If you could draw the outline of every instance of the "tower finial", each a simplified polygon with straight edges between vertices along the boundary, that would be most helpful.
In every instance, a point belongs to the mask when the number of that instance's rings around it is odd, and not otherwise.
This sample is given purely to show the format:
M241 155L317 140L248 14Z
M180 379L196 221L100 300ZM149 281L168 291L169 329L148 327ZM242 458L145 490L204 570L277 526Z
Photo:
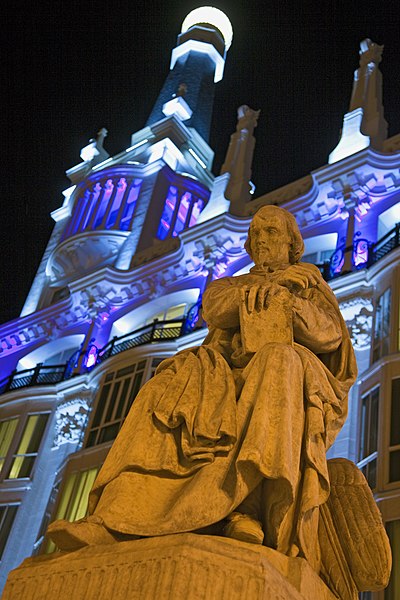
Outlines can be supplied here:
M109 157L109 155L103 147L104 140L108 133L107 129L103 127L97 133L96 138L91 138L88 145L81 149L80 157L86 162L92 162L93 160L93 165L102 161Z
M227 16L220 10L214 7L208 6L202 6L190 12L184 20L182 24L181 33L186 33L191 28L197 25L214 28L216 30L220 33L224 41L226 51L228 51L232 43L233 35L233 31L232 26Z
M253 110L248 105L243 105L238 108L237 115L238 119L235 133L231 137L227 154L223 165L221 169L221 175L228 172L230 175L229 182L225 191L225 196L230 202L235 204L248 202L255 189L254 184L250 181L252 173L252 162L255 145L255 139L253 133L258 121L260 110Z
M378 67L382 57L383 46L378 45L367 38L360 43L360 59L359 68L355 71L352 94L350 103L349 112L344 115L342 135L338 145L329 156L329 163L333 163L357 152L369 146L381 150L383 142L387 137L387 123L384 117L384 111L382 101L382 76Z
M108 132L108 130L104 127L102 127L97 133L96 140L96 144L98 148L103 146L104 140L106 136L107 138Z

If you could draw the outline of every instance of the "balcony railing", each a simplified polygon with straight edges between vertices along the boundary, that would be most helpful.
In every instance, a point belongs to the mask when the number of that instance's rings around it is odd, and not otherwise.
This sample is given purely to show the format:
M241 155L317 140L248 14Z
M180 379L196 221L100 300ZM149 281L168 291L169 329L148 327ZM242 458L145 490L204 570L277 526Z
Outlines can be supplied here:
M98 352L97 365L108 358L128 349L149 343L167 341L178 338L189 332L185 325L186 323L184 319L172 321L155 321L151 324L143 327L135 331L119 337L115 337L105 346Z
M394 249L400 246L400 223L397 223L393 229L388 232L377 242L373 243L364 238L355 239L353 245L348 247L339 247L332 255L330 261L317 265L326 281L345 275L353 271L365 268L369 268Z
M98 365L108 358L126 350L142 345L155 342L164 342L179 338L191 331L185 319L165 321L157 321L119 337L115 337L98 352L97 361L93 366ZM55 384L80 374L69 361L65 364L59 365L44 365L40 363L33 368L20 371L15 371L0 381L0 395L9 391L27 387L49 384ZM84 367L83 372L92 370ZM78 362L79 356L73 361Z
M33 368L20 371L15 371L9 376L0 381L0 394L13 390L26 387L47 384L53 384L58 383L68 378L66 375L68 363L60 365L52 365L46 366L40 363Z

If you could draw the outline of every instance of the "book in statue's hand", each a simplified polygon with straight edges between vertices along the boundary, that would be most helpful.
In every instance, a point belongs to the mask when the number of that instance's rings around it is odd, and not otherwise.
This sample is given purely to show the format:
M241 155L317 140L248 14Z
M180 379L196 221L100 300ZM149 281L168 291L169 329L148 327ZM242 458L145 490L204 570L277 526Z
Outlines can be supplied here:
M280 300L272 298L268 306L260 311L256 310L249 312L244 301L240 307L240 328L243 348L245 352L254 353L261 349L265 344L273 342L293 345L293 334L292 307L290 303L284 303Z

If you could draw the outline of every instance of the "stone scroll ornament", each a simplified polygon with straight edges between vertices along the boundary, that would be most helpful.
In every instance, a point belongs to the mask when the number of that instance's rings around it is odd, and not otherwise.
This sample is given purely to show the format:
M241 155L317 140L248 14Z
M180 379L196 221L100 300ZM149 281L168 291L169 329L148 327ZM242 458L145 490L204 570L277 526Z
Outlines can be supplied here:
M202 298L203 314L210 332L201 346L182 351L160 363L155 376L141 389L97 477L89 499L88 517L73 523L58 520L49 526L48 533L61 550L72 551L86 546L189 532L266 546L288 558L306 562L341 600L356 600L358 590L378 590L387 585L391 567L391 552L381 517L364 477L354 464L344 459L327 461L326 454L346 419L348 392L358 374L352 345L335 297L314 265L299 262L305 247L293 215L275 206L264 206L256 214L251 223L245 247L255 264L248 274L218 279L210 283Z

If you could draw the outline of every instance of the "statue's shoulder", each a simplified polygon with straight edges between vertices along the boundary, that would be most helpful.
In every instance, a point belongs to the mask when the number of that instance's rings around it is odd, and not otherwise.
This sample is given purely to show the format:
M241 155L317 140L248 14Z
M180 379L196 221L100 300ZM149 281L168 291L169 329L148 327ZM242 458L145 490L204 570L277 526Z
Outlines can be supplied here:
M222 286L226 287L231 286L237 286L242 284L246 282L249 278L249 276L245 274L246 275L230 276L226 276L215 280L208 284L208 287L213 287Z
M322 275L320 269L315 265L311 263L303 262L299 262L294 265L294 266L299 268L306 269L311 273L316 276L322 279Z

